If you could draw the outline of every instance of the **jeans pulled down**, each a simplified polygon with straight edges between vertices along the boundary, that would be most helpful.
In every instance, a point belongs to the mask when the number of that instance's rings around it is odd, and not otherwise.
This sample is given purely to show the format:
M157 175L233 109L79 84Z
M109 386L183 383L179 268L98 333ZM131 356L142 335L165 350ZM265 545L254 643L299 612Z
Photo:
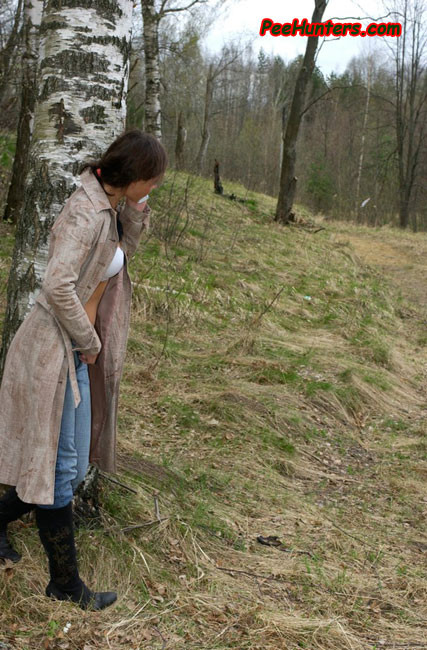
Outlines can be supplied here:
M74 351L74 360L81 399L77 409L74 404L74 399L68 373L58 446L55 474L54 503L49 505L39 505L40 508L52 509L65 507L71 500L79 485L85 478L89 463L89 456L91 432L91 408L89 374L87 364L80 360L78 352Z

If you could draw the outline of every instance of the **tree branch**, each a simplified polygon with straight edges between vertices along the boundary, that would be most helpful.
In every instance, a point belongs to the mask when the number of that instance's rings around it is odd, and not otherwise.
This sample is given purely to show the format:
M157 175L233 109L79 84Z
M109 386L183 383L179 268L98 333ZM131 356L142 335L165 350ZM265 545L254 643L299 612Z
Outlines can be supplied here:
M184 7L178 8L171 8L167 9L163 8L166 6L168 0L163 0L160 10L158 15L162 17L167 14L170 13L185 11L189 9L196 4L205 4L209 1L207 0L193 0L191 3Z

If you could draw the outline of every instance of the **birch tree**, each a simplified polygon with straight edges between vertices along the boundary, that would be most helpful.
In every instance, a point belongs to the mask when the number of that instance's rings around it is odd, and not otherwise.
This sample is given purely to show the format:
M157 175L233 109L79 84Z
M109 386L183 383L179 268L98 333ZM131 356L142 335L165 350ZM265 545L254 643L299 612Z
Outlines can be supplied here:
M2 100L11 78L13 71L18 49L21 38L21 24L23 0L18 0L17 7L5 4L0 8L0 100ZM8 23L11 24L10 29Z
M144 130L152 134L161 141L162 135L160 89L161 80L160 75L159 48L159 26L162 19L169 15L190 10L196 5L206 4L208 0L194 0L184 5L180 3L176 4L175 0L163 0L159 3L154 0L141 0L143 23L146 86L145 99L145 117Z
M22 191L25 197L22 213L17 226L14 251L8 285L8 301L4 324L0 366L2 372L7 349L16 330L35 301L47 263L49 229L70 194L77 186L79 169L84 161L101 153L123 131L126 117L126 102L133 0L117 0L108 3L98 0L89 3L77 0L46 0L41 26L40 51L37 74L38 84L32 139L29 154L28 174Z
M24 0L24 40L25 54L22 61L22 80L20 114L18 123L18 127L15 156L13 165L11 182L9 188L4 218L16 223L16 219L20 212L23 201L22 187L26 177L28 157L36 98L36 78L39 49L39 32L43 9L43 0Z
M359 158L355 198L356 206L356 222L361 223L361 211L360 198L361 182L365 149L366 133L369 110L371 89L373 62L372 57L369 57L367 63L367 76L366 97L361 136L361 144Z

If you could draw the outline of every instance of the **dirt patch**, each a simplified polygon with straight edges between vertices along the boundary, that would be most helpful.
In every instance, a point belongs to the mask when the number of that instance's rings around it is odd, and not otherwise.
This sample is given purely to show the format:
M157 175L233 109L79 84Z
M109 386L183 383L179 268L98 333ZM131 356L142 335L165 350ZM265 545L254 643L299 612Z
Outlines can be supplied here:
M420 237L420 241L413 245L405 240L399 242L397 233L392 244L388 241L378 241L376 234L356 235L343 233L337 236L337 240L343 242L349 242L361 260L367 264L383 270L385 274L400 291L405 298L415 305L427 316L427 243L424 237ZM388 239L391 234L387 234Z

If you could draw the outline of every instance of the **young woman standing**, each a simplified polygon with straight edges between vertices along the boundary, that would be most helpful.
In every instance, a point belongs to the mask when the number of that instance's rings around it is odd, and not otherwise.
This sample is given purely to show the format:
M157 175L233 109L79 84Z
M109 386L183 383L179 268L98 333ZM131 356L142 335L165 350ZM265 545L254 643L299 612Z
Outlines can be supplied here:
M133 128L117 138L98 161L85 165L80 173L81 186L71 195L51 229L48 263L41 289L33 307L17 331L8 350L0 392L0 484L13 485L0 500L0 557L16 562L21 558L10 544L7 535L7 524L35 508L40 538L49 559L50 580L45 592L49 597L77 602L83 609L101 609L113 603L118 596L113 592L92 592L80 578L77 564L72 513L72 496L85 476L89 461L105 471L116 471L115 448L118 397L128 334L131 302L131 285L126 266L149 223L150 210L146 201L148 193L162 180L167 166L167 154L158 139ZM122 198L127 199L120 214L116 208Z

